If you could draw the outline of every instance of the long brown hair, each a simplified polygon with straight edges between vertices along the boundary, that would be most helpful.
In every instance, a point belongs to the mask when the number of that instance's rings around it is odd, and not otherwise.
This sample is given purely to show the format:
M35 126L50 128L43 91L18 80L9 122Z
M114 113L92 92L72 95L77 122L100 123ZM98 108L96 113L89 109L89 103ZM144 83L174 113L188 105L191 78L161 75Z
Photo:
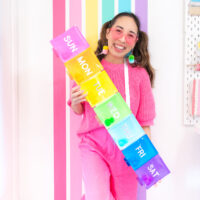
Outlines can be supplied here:
M135 63L130 65L133 67L140 66L146 69L146 70L149 75L151 83L152 88L154 84L155 75L155 71L150 62L150 58L148 50L148 37L146 33L140 30L140 22L138 18L135 14L127 12L122 12L117 15L111 20L103 24L100 35L100 39L98 41L98 45L96 50L95 53L99 60L101 61L105 56L104 54L99 54L102 52L103 46L108 45L108 42L106 38L106 33L107 29L112 27L115 23L118 18L123 16L127 16L132 18L135 22L137 26L138 30L138 40L134 48L132 53L135 57Z

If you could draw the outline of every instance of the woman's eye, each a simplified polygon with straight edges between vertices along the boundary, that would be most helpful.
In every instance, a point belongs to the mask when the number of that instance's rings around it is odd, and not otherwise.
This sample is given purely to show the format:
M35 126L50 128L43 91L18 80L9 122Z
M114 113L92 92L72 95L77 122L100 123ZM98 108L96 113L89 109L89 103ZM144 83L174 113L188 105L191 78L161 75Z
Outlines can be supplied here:
M123 30L117 29L116 28L116 32L121 33L122 31Z
M135 36L133 34L129 34L128 36L134 38Z

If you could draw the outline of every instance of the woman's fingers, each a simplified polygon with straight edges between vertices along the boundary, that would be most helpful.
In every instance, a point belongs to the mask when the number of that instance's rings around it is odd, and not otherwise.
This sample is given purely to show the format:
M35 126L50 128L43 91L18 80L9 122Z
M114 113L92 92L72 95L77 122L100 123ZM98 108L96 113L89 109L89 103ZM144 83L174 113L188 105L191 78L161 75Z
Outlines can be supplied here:
M87 94L83 94L83 95L76 96L72 99L75 101L85 101L86 100L85 96L86 98Z
M97 115L95 117L99 124L103 125L103 124Z
M80 86L76 86L72 88L71 93L71 98L72 104L76 104L86 101L86 98L85 97L87 96L87 92L86 94L83 93L85 92L80 89Z
M75 104L73 105L78 104L85 101L84 99L77 99L73 101L72 104Z
M162 181L163 180L159 180L155 185L154 183L154 187L157 187L159 183L160 184Z
M72 88L71 91L72 93L80 90L80 86L76 86Z
M80 90L79 90L72 92L71 97L73 98L78 96L82 96L84 91Z

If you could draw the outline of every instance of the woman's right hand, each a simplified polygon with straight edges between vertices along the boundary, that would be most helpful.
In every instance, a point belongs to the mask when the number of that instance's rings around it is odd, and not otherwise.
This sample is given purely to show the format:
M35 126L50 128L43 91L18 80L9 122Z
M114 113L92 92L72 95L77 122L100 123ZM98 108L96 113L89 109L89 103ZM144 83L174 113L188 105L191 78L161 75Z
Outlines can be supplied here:
M82 102L86 101L86 98L84 98L88 95L86 94L82 94L85 92L81 90L80 87L81 86L76 86L72 88L71 93L71 107L74 112L78 114L82 114L84 109L82 103Z
M82 94L85 92L81 90L80 87L81 86L76 86L72 88L71 93L71 105L76 105L81 103L82 102L86 101L86 98L84 98L88 95L86 94Z

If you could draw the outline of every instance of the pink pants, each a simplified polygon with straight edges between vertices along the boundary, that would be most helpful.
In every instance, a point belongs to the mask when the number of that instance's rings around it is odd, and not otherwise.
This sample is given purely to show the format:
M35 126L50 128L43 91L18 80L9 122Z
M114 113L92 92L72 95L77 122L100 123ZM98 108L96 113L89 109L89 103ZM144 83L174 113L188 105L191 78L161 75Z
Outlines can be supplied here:
M85 196L81 199L90 200L146 200L146 193L145 189L139 186L135 173L132 168L128 166L124 160L124 157L122 153L118 148L109 134L105 128L101 128L82 135L80 135L81 141L79 146L81 154L82 167L83 179L85 187Z

